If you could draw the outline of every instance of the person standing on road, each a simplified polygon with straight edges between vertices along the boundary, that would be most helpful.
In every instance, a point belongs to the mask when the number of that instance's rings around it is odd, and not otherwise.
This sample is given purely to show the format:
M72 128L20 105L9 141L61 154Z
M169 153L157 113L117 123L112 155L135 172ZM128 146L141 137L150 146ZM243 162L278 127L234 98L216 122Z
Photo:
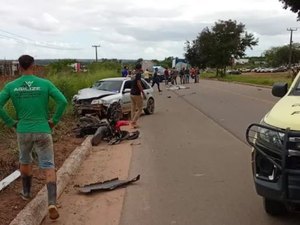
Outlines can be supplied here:
M185 76L184 78L185 74L185 68L184 67L182 68L181 69L179 73L180 77L180 84L185 84Z
M149 84L150 80L150 76L151 74L147 68L144 73L143 72L144 78Z
M127 66L124 66L124 67L121 73L122 77L127 77L128 75L128 71Z
M132 81L131 92L131 116L132 122L131 120L131 125L133 128L137 128L137 121L139 118L142 112L143 108L143 99L146 99L146 96L143 89L141 78L142 70L142 66L141 64L137 64L135 68L136 74L135 72L135 77Z
M165 85L168 85L170 76L169 70L167 67L164 71L164 73Z
M186 83L189 83L190 73L189 69L188 68L187 66L184 72L185 72L185 79Z
M22 187L21 197L25 200L31 199L32 173L32 152L34 148L38 156L39 167L45 172L48 195L48 209L50 219L55 220L60 216L56 205L57 197L57 191L56 176L54 160L53 144L51 132L52 128L59 122L67 105L67 101L63 94L48 80L40 78L34 75L34 58L28 55L23 55L18 59L22 76L13 81L6 84L4 88L0 93L0 117L7 126L16 128L17 136L17 140L19 148L19 155L20 169L22 181ZM17 120L12 119L3 108L6 103L11 98L17 116ZM56 110L52 118L49 117L48 106L50 96L57 104Z
M156 83L157 85L159 93L160 91L161 93L160 84L160 83L158 75L158 68L155 68L155 69L152 80L152 86L153 88Z
M172 85L177 85L177 80L178 72L176 68L174 66L171 71Z

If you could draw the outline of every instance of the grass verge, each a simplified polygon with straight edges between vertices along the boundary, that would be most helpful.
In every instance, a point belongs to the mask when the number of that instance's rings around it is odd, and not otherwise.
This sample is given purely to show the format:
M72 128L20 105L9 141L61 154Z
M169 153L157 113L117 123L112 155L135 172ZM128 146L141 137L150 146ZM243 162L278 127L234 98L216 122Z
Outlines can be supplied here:
M215 73L203 73L199 76L202 78L209 79L214 79L222 81L232 82L236 82L248 84L271 86L275 83L278 82L286 82L290 85L293 79L289 77L288 73L248 73L237 75L227 75L224 77L216 77Z

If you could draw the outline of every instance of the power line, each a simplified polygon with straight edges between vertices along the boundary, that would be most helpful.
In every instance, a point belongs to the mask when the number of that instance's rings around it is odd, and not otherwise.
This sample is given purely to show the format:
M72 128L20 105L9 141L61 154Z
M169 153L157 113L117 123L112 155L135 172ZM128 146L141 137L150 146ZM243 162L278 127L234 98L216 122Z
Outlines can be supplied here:
M81 50L81 48L77 48L63 47L47 43L42 43L26 37L16 34L0 29L0 32L4 33L6 34L2 34L0 33L0 38L4 39L13 40L21 44L26 45L32 45L38 47L46 48L50 49L63 50Z
M97 51L98 47L102 47L99 45L93 45L91 46L95 48L96 62L98 61L98 52Z

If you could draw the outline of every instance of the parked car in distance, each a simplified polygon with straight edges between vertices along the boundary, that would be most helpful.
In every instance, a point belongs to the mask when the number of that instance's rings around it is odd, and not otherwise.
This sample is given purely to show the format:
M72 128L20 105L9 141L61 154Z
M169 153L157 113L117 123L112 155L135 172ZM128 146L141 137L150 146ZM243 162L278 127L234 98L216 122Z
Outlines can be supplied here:
M120 104L122 114L126 114L130 113L131 109L131 102L130 93L132 80L129 78L118 77L120 78L110 78L99 80L94 83L92 87L87 88L79 90L77 94L73 96L73 105L75 113L79 115L94 114L98 115L100 118L104 116L102 114L103 108L108 108L112 104L116 103ZM153 114L155 107L155 102L153 94L153 90L151 86L142 78L142 84L146 97L143 103L143 107L145 114Z
M228 74L237 75L241 74L241 71L239 70L227 70L226 73Z

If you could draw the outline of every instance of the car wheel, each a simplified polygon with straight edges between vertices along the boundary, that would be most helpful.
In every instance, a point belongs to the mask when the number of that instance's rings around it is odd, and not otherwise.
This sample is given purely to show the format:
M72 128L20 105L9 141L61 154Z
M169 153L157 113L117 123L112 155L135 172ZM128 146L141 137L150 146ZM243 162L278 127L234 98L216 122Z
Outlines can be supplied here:
M155 106L155 102L153 98L149 98L147 102L147 105L145 109L144 110L145 114L149 115L154 113Z
M278 216L283 215L287 213L287 209L285 205L281 202L275 200L267 199L269 198L264 198L264 208L266 212L267 213L272 216Z

